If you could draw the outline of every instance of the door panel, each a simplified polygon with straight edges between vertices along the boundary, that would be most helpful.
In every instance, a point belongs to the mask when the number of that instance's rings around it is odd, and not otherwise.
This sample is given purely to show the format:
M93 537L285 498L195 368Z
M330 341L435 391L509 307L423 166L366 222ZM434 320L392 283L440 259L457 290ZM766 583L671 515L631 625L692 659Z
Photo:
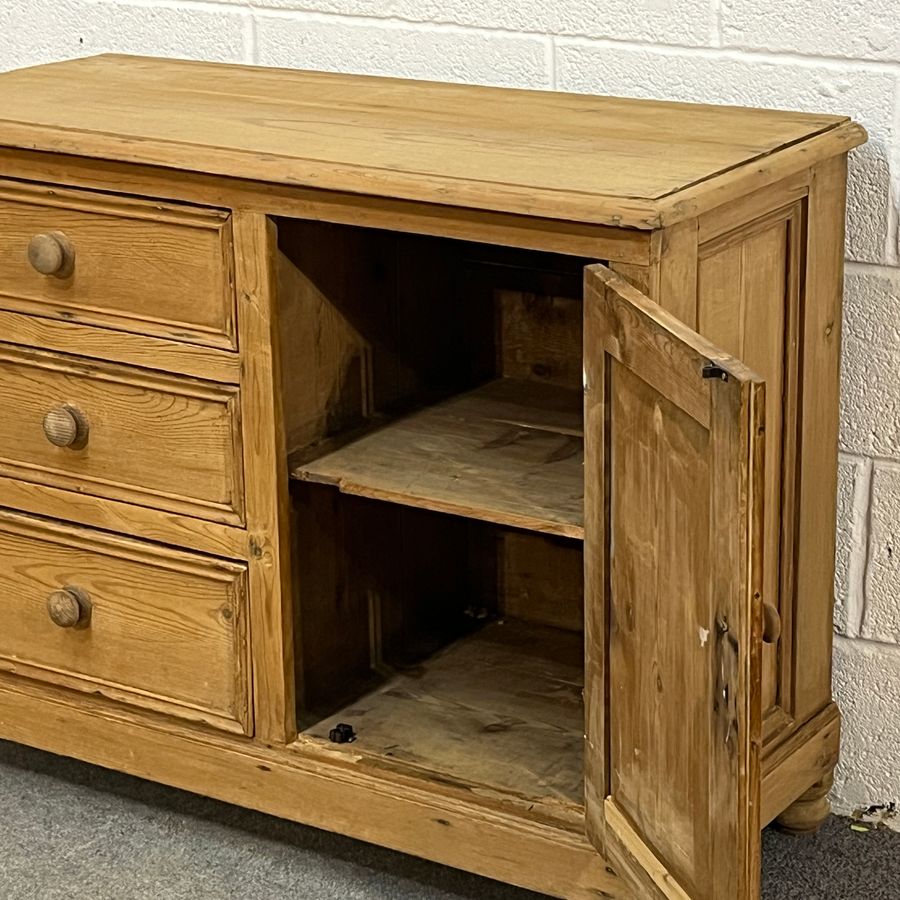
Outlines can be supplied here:
M586 800L589 838L632 876L643 895L707 900L755 898L759 891L759 752L761 740L760 680L764 408L762 383L745 366L722 353L602 265L586 271L585 303L586 577Z

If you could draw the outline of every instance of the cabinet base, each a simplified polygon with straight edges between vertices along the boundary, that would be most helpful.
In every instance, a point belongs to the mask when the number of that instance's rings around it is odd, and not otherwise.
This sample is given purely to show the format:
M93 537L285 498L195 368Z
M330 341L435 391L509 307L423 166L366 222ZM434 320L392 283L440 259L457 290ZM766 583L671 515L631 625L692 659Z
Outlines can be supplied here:
M776 827L783 832L794 835L805 835L817 832L830 814L831 806L827 796L833 785L833 775L829 773L804 793L775 820Z
M332 751L312 751L307 741L278 747L242 736L225 734L158 715L136 712L101 698L85 697L0 672L0 738L113 769L298 822L333 831L552 896L577 900L604 897L633 900L636 896L625 873L618 874L587 840L579 826L525 817L496 798L444 781L422 781L356 760L337 759ZM780 826L797 834L815 830L829 812L826 797L837 756L840 719L833 703L770 754L764 765L762 791L764 823L778 815ZM818 777L815 786L799 793Z
M222 734L156 716L140 714L100 699L79 697L0 673L0 740L9 740L127 773L315 827L333 831L555 897L582 900L607 897L617 900L636 900L630 888L578 830L527 818L488 798L466 797L464 788L413 780L385 770L376 771L363 763L330 758L328 752L312 753L306 745L270 746L241 736Z

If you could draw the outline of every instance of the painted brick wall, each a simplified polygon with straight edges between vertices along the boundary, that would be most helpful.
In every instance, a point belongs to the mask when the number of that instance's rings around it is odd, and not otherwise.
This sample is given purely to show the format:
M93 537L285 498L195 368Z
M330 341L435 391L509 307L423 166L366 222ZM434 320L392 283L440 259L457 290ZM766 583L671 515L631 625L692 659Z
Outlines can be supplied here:
M0 0L0 70L104 51L127 52L567 90L848 113L866 125L872 141L853 155L848 240L836 599L835 689L845 715L844 752L833 798L839 811L900 799L900 321L900 278L895 191L900 173L898 82L900 78L900 0L798 0L792 4L763 0L253 0Z

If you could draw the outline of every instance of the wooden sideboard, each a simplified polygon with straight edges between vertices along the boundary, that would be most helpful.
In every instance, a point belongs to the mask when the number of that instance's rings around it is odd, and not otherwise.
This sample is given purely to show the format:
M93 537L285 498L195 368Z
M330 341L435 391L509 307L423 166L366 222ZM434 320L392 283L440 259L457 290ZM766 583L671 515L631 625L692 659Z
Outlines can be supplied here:
M773 820L799 833L823 819L840 727L830 687L839 359L847 152L865 140L864 129L842 117L511 90L105 55L0 75L0 736L566 898L758 898L761 828Z

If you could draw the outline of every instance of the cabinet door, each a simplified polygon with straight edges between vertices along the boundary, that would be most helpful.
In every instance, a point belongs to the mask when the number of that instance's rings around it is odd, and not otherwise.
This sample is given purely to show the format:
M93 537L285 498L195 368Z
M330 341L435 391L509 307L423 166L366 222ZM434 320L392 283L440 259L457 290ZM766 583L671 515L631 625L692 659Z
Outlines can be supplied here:
M742 364L717 349L602 265L586 269L585 310L586 805L589 837L614 865L636 880L640 896L710 900L758 898L760 861L761 623L764 384Z

